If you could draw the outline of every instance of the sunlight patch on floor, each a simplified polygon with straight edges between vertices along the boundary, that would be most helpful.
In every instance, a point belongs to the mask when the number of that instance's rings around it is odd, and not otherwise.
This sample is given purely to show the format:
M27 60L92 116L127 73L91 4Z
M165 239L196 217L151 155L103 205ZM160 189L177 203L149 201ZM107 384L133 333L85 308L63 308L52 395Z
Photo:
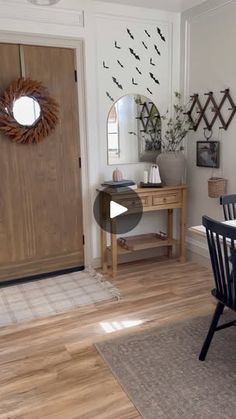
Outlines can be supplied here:
M111 333L120 330L126 329L132 327L138 326L142 324L144 322L141 320L126 320L122 321L105 322L101 322L100 324L102 328L106 333Z

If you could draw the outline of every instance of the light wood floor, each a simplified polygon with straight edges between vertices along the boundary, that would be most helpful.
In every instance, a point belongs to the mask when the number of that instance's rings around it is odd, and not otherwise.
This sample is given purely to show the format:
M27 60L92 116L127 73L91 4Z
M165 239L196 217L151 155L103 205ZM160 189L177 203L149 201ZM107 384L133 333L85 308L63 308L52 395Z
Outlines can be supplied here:
M124 333L131 333L156 325L161 325L213 312L214 302L210 294L212 283L211 274L208 269L192 263L181 264L173 260L149 261L120 266L119 276L113 281L123 294L123 299L117 302L103 304L95 308L84 309L38 321L0 329L0 418L43 419L47 418L68 419L76 418L87 419L134 419L141 418L94 348L93 343L103 339L112 338ZM141 325L112 333L106 333L103 327L120 327L123 321L141 321Z

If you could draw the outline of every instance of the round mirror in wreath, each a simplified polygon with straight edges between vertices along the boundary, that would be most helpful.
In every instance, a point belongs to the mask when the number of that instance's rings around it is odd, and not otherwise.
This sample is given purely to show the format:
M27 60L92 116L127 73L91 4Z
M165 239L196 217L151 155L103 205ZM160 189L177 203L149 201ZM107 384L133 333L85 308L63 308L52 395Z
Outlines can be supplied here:
M27 96L22 96L14 101L12 109L13 115L15 119L20 125L24 126L28 126L30 127L35 125L39 120L41 116L41 108L38 101L33 97Z
M20 78L12 83L5 91L0 98L0 129L11 141L23 144L31 143L38 143L50 134L54 130L59 119L59 107L55 100L49 94L46 87L40 82L29 79Z

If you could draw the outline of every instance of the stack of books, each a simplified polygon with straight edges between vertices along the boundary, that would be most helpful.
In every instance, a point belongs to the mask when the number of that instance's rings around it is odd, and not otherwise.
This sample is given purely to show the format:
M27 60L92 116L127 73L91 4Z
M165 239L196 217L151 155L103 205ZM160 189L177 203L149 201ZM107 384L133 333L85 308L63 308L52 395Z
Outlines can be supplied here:
M131 180L124 180L124 179L120 181L106 181L103 183L102 184L103 187L112 188L116 189L129 188L134 190L137 189L137 184Z

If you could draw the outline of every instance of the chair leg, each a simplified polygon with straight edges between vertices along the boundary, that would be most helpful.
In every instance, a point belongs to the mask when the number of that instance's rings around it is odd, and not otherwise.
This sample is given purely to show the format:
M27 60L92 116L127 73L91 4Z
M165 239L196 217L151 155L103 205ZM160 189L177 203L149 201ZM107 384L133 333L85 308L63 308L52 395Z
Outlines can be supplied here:
M202 361L206 360L205 359L209 348L216 329L218 322L220 317L223 312L225 305L220 302L218 302L212 320L207 336L205 340L199 356L199 360Z

